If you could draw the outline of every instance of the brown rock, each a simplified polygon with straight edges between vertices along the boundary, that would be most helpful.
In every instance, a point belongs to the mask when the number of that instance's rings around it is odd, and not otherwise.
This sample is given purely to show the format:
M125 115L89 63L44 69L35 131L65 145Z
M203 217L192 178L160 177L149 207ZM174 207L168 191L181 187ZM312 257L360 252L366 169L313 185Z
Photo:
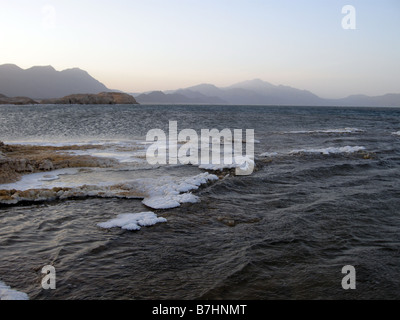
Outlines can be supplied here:
M46 159L41 163L39 165L39 170L42 171L50 171L54 169L53 163L48 159Z

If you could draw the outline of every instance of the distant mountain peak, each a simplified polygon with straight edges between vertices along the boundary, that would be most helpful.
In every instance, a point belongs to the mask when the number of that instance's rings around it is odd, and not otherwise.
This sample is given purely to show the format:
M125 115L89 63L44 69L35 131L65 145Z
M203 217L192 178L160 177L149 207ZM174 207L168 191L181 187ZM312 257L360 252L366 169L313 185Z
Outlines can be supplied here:
M244 81L234 84L228 87L229 88L240 88L259 91L261 90L265 90L267 88L272 88L276 87L276 86L268 82L262 80L258 78L256 78L256 79Z
M88 74L88 72L77 67L73 67L75 68L69 68L62 71L60 72L68 72L83 73Z
M272 85L272 84L268 82L258 78L256 78L254 79L241 82L242 84L245 83L260 84L265 84Z
M2 64L4 65L0 65L0 70L5 71L3 70L8 70L23 71L23 69L18 66L14 64Z
M29 71L46 72L56 72L55 68L50 65L46 65L48 66L34 66L23 71Z
M218 89L218 87L217 87L213 84L205 83L201 83L203 84L196 85L185 89L197 90L195 89Z
M46 99L63 97L73 94L96 94L100 92L111 92L104 84L95 79L86 71L76 68L67 69L62 71L58 71L51 66L34 66L28 69L24 70L13 64L0 65L0 88L2 93L10 97L23 96L29 97L35 99Z

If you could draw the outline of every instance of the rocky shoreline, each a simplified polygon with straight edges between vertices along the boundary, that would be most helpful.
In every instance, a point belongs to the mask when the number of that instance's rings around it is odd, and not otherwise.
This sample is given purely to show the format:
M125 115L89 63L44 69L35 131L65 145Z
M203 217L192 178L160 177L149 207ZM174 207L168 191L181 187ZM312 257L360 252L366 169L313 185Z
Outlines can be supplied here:
M8 97L4 95L0 94L0 104L23 105L48 104L114 104L139 104L134 97L130 95L125 93L113 92L103 92L96 94L75 94L67 96L61 98L38 100L34 100L30 98L26 97Z
M11 98L4 95L0 94L0 105L4 104L23 105L31 105L38 104L38 102L30 98L26 97L11 97Z
M78 150L92 148L99 148L96 146L72 146L64 147L40 146L18 145L7 145L0 141L0 184L11 183L20 180L21 176L25 174L48 171L66 168L89 167L110 167L116 164L114 160L105 158L99 158L88 156L73 155L61 151L70 150Z
M128 94L123 93L109 92L103 92L98 94L75 94L56 99L48 99L39 101L42 104L138 104L134 97Z

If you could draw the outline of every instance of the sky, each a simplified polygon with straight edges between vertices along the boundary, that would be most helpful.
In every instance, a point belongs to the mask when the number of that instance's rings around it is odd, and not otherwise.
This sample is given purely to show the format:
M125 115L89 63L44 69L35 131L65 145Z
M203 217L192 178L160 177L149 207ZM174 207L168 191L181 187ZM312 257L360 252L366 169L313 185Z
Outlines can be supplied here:
M135 93L156 90L169 90L187 87L203 83L210 83L223 87L239 82L258 78L276 85L282 84L311 91L323 98L339 98L354 94L380 95L387 93L400 93L400 0L163 0L46 0L0 0L0 64L11 63L25 69L35 66L51 65L57 70L79 67L110 88ZM351 5L355 11L342 11L345 5Z

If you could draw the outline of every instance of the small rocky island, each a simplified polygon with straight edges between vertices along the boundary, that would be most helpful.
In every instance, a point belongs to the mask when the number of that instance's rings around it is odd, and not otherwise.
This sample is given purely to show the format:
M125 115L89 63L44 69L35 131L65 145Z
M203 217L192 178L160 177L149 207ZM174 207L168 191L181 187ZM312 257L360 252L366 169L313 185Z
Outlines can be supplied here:
M102 92L98 94L75 94L66 96L61 98L40 100L40 103L43 104L138 104L134 97L130 95L125 93L111 92Z
M21 105L38 104L38 102L30 98L26 97L8 97L2 94L0 94L0 105L5 104Z

